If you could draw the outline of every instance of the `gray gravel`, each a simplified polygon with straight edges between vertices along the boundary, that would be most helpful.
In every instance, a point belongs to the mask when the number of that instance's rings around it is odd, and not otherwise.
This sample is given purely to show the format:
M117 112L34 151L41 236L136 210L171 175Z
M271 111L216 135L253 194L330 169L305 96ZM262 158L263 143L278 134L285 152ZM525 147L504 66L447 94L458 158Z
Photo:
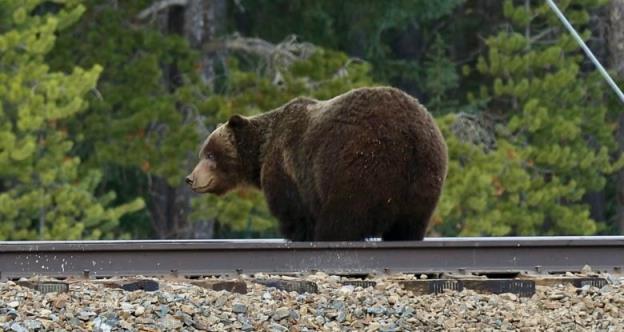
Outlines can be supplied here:
M131 292L105 287L98 283L82 282L71 283L68 293L43 293L9 282L0 283L0 329L8 331L161 331L353 331L624 331L624 287L618 278L609 277L612 283L600 289L588 286L578 289L571 286L538 287L535 295L529 298L519 297L513 294L486 295L467 290L436 295L415 295L390 280L381 278L373 289L341 285L340 278L319 273L305 278L318 283L319 293L315 294L282 291L248 281L248 295L210 290L181 281L160 281L160 289L153 292L137 291Z

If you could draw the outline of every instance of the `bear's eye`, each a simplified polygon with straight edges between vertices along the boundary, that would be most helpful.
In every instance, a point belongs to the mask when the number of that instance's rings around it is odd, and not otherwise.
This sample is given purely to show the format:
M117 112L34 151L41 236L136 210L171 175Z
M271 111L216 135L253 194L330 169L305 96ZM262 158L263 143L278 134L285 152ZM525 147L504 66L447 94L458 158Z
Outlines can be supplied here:
M215 156L214 153L210 152L207 152L205 155L205 157L206 159L214 161L215 160Z

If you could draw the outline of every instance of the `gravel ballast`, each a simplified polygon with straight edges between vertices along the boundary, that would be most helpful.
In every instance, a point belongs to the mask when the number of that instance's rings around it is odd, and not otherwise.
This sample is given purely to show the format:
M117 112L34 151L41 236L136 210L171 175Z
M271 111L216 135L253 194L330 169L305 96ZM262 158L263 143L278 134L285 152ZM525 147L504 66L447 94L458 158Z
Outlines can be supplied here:
M570 285L547 287L538 286L534 296L520 297L514 294L480 294L470 290L437 294L418 295L404 289L391 278L376 278L376 286L367 288L342 284L340 277L318 273L302 279L318 284L318 293L300 293L281 290L245 279L248 285L246 294L208 289L192 284L187 280L154 280L160 283L157 291L128 291L118 288L105 287L102 282L92 281L69 282L69 291L43 293L10 281L0 283L0 329L7 331L196 331L386 331L624 331L624 286L619 278L609 278L610 283L602 288L587 286L576 288Z

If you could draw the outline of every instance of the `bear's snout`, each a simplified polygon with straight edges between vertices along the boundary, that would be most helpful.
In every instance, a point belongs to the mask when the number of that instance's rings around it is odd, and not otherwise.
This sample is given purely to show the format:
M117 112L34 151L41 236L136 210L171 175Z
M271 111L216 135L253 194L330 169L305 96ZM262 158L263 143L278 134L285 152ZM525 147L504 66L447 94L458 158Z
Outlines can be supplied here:
M185 182L190 185L192 186L194 181L193 182L192 174L188 175L185 179Z

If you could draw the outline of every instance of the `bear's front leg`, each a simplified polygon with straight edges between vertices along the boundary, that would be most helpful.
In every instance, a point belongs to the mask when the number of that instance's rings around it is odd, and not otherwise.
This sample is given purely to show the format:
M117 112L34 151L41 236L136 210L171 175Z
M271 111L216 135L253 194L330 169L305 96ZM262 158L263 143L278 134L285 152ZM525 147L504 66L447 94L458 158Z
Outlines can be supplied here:
M298 194L295 190L289 189L278 193L270 193L266 194L267 202L272 213L277 217L281 234L287 239L293 241L312 241L314 237L314 220L312 216L306 212L307 210Z
M270 211L278 220L281 234L287 239L293 241L313 241L314 237L314 229L315 221L313 216L308 211L308 209L301 198L295 184L285 173L281 172L278 169L270 172L266 171L263 175L262 182L262 186Z

